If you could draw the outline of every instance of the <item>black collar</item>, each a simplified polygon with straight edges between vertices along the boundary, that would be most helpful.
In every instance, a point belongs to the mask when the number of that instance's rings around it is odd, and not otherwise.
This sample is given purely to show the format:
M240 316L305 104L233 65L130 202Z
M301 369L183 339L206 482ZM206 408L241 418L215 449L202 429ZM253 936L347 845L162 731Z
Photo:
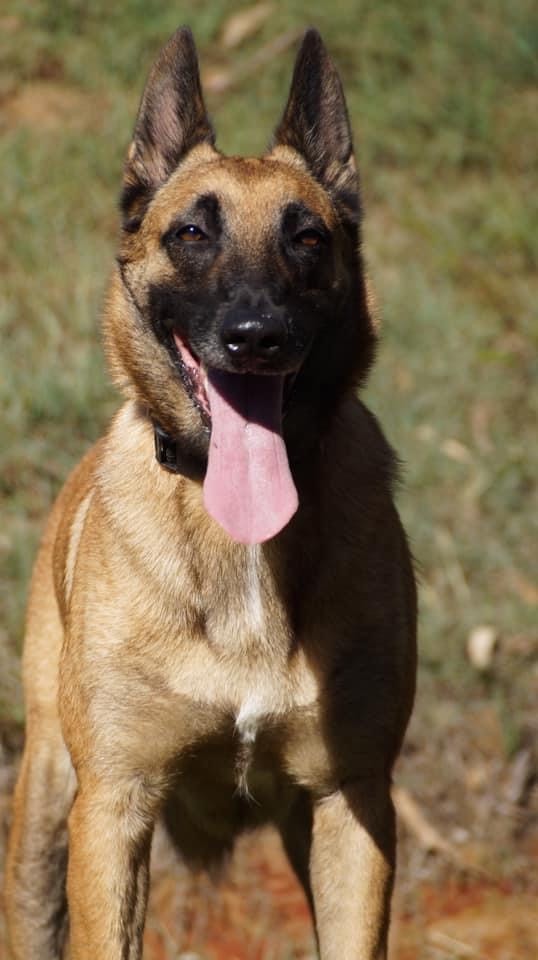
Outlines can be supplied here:
M178 444L176 440L165 432L161 427L154 423L153 425L154 431L155 455L158 463L171 472L177 473L181 472L178 460Z
M155 452L157 462L167 471L178 474L197 480L203 479L205 472L205 465L193 452L183 449L178 440L165 432L162 427L153 421Z

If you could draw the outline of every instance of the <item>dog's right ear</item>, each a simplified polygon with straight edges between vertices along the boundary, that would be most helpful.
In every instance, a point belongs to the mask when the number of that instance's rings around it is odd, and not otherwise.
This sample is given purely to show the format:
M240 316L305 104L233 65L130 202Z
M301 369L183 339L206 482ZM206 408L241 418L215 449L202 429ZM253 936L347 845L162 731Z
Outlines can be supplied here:
M272 147L284 146L293 148L305 159L313 175L325 188L342 211L352 222L358 220L359 212L358 184L351 131L344 94L338 73L317 30L309 29L305 34L297 56L287 104L282 118L274 134Z
M214 146L215 136L205 108L200 80L197 55L193 37L189 28L184 27L177 30L161 51L151 70L140 104L132 140L125 163L123 187L120 203L125 229L132 232L138 228L144 211L153 194L168 178L188 151L203 141Z

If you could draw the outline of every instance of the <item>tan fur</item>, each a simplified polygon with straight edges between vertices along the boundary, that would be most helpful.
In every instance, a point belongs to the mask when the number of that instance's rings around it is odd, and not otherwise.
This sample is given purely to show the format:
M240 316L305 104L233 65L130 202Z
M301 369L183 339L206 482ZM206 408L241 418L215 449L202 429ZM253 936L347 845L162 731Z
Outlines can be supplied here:
M107 302L105 330L113 376L128 396L108 432L75 470L52 512L36 565L29 606L24 668L28 716L27 743L17 792L7 867L6 907L14 960L59 960L63 933L51 916L63 903L61 864L66 856L65 821L69 817L68 897L71 960L133 960L140 957L153 824L161 812L186 860L206 863L230 850L238 830L270 819L279 827L292 862L313 905L322 960L379 960L384 957L394 859L394 818L390 796L390 772L408 720L414 693L414 582L404 535L388 492L376 486L376 437L369 419L350 391L334 416L312 476L300 476L301 508L280 535L262 546L245 547L231 541L205 511L200 482L165 472L154 459L152 425L135 387L144 369L156 377L173 421L187 431L199 430L199 415L155 344L142 345L132 335L133 307L115 273ZM324 189L309 176L295 150L280 146L265 160L224 159L207 145L195 148L156 196L136 236L125 238L121 253L133 292L143 301L150 281L171 271L158 240L170 219L208 187L222 199L239 249L250 267L269 242L274 211L289 197L301 197L331 224L336 216Z

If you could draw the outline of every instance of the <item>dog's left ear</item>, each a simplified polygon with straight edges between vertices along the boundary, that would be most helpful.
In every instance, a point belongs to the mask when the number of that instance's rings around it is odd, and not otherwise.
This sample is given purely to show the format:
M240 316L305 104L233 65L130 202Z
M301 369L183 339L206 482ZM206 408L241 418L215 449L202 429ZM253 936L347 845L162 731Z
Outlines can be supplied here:
M335 67L318 32L314 29L309 29L304 36L296 61L288 101L282 118L275 132L272 143L273 148L279 145L291 147L304 157L312 174L324 187L337 205L343 206L354 220L359 214L358 182L353 150L352 136L345 99L340 79Z
M189 150L203 142L214 145L215 136L205 108L200 80L197 55L193 37L189 28L184 27L177 30L161 51L152 68L141 100L133 136L124 167L124 184L120 203L126 229L135 229L148 201L158 187L165 182Z

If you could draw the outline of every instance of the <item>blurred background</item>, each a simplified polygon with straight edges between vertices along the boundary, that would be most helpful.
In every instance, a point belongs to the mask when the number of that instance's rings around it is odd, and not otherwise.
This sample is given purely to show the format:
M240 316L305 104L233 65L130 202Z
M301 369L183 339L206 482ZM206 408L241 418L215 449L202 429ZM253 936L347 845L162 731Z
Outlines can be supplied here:
M421 584L420 666L417 706L395 779L395 798L400 816L400 861L394 913L392 960L530 960L538 955L537 873L538 841L537 716L538 671L537 494L537 209L536 152L538 9L532 0L300 0L238 4L222 0L197 0L196 4L158 0L2 0L0 7L0 408L0 565L0 875L13 779L22 742L23 715L19 671L26 585L45 516L68 470L103 429L119 401L106 381L97 320L117 234L116 204L123 160L147 69L162 43L180 22L192 25L199 48L207 98L225 152L262 152L284 104L297 40L307 24L319 27L341 72L352 117L362 181L365 255L381 311L383 337L377 365L365 394L403 460L404 478L398 500L417 560ZM155 846L155 878L145 944L148 960L284 960L314 956L306 907L271 833L243 842L219 887L203 874L190 884L159 834Z

